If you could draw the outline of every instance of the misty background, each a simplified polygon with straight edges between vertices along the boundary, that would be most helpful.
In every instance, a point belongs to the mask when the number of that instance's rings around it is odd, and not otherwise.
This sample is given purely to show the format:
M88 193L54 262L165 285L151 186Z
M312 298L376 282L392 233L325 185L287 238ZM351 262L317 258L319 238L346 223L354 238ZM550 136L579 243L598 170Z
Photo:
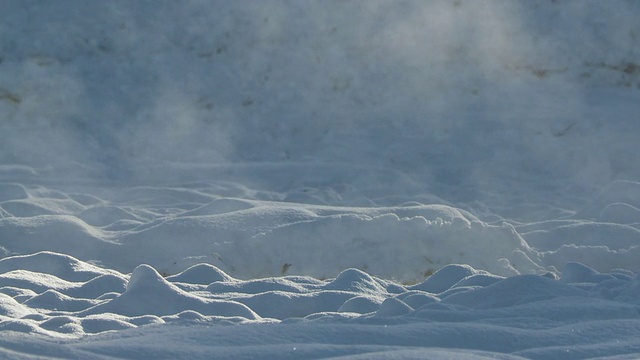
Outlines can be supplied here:
M257 187L327 186L340 193L340 186L382 188L408 196L429 193L454 201L482 200L499 204L506 195L517 196L525 188L535 187L549 196L587 196L614 180L639 178L637 134L640 126L635 107L640 90L640 3L633 1L378 1L134 1L84 2L67 0L54 2L14 0L0 2L0 164L5 167L25 166L39 175L50 169L62 169L57 175L71 179L82 177L119 183L154 182L172 178L179 164L198 164L207 170L192 176L246 181ZM262 176L247 176L246 164L278 164L295 170L261 183Z

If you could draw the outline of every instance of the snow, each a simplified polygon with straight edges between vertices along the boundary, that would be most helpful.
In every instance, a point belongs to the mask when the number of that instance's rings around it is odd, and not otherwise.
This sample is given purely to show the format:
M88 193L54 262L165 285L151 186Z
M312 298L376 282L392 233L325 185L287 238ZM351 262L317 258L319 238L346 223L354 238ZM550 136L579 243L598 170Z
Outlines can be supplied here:
M504 278L496 277L466 265L448 265L419 284L409 287L371 276L357 269L345 269L334 279L321 280L303 276L288 276L246 280L235 279L211 265L197 265L176 276L164 278L149 265L140 265L130 274L120 274L127 287L115 281L111 288L103 281L102 293L116 293L114 298L101 299L76 290L114 273L111 269L75 287L58 285L59 290L49 289L20 302L2 293L1 331L8 334L2 341L3 350L8 356L18 350L25 357L63 352L65 358L105 355L132 357L158 353L166 357L204 356L211 350L218 356L282 358L287 357L362 355L400 357L407 351L411 358L428 356L437 350L457 359L460 349L474 350L467 355L475 357L507 355L541 358L576 357L623 354L638 351L640 277L618 273L602 274L581 264L569 263L559 280L541 275L520 275ZM0 262L22 263L26 269L38 259L48 262L61 258L58 253L41 253L36 256L18 256L3 258ZM39 288L43 274L24 270L25 288ZM48 274L50 283L70 284L66 280ZM79 260L72 260L82 267L92 267ZM68 279L74 273L64 273Z
M0 358L151 358L534 359L635 358L640 356L640 170L637 162L640 101L640 6L634 1L377 1L284 1L80 2L3 1L0 6Z

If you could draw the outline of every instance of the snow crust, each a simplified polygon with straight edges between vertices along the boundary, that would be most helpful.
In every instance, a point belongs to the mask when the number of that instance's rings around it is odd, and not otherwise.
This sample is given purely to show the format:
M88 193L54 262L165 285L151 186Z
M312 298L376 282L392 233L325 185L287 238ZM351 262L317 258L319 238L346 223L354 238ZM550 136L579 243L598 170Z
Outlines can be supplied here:
M94 2L0 1L0 358L158 358L535 359L637 358L640 352L640 169L637 162L640 105L640 4L632 1L350 1L124 1Z

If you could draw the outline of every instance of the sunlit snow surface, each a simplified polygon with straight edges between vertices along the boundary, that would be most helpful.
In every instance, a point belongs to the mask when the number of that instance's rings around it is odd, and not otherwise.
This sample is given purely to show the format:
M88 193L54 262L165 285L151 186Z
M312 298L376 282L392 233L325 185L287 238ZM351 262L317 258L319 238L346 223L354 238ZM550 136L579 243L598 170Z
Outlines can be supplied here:
M419 284L408 286L371 276L357 269L345 269L337 277L325 280L293 275L240 281L209 264L195 265L176 275L164 278L149 265L140 265L129 275L101 269L71 257L51 252L41 252L33 255L8 257L0 260L0 282L2 349L7 356L43 355L74 358L94 357L98 355L124 357L158 354L166 358L187 356L293 358L350 356L408 358L451 356L457 358L515 358L519 356L539 358L580 358L640 351L640 278L623 269L605 275L578 263L567 263L559 280L553 275L520 275L506 278L475 269L467 265L447 265ZM432 348L474 349L474 352L437 350ZM81 341L73 340L89 334L101 334Z
M496 358L579 358L640 352L640 287L637 225L628 221L629 212L614 212L617 203L601 205L608 221L570 218L536 222L483 221L467 211L448 205L423 205L413 202L397 206L354 207L305 204L259 198L276 196L235 186L200 182L171 187L102 188L93 195L63 192L42 186L7 183L1 185L0 245L5 255L0 261L0 324L2 353L17 358L43 355L76 358L104 356L136 358L158 353L167 358L193 356L289 358L357 356L385 358ZM610 185L631 194L640 184L627 182ZM616 198L613 193L602 193L600 199Z
M276 1L0 1L0 358L216 358L481 359L640 358L640 121L640 3L632 1Z

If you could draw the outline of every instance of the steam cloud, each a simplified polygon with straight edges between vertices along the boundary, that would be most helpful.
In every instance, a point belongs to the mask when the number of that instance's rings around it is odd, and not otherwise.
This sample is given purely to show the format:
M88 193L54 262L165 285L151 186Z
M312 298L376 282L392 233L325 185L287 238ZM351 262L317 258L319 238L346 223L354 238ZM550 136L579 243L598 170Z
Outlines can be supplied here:
M640 57L639 3L620 0L629 11L623 14L609 13L605 2L495 1L469 2L453 1L324 1L299 3L287 1L226 2L193 0L180 2L130 1L105 1L99 14L93 12L96 6L70 1L44 2L24 1L21 11L10 15L0 7L7 20L0 24L0 131L3 135L0 156L1 163L37 166L77 163L109 178L137 177L140 162L221 163L308 161L357 163L401 171L419 182L465 187L470 197L500 189L499 179L515 180L566 177L569 183L585 189L601 186L613 179L640 175L632 158L636 148L633 130L621 125L624 114L593 113L593 87L625 84L633 89L640 84L637 73L626 68Z

